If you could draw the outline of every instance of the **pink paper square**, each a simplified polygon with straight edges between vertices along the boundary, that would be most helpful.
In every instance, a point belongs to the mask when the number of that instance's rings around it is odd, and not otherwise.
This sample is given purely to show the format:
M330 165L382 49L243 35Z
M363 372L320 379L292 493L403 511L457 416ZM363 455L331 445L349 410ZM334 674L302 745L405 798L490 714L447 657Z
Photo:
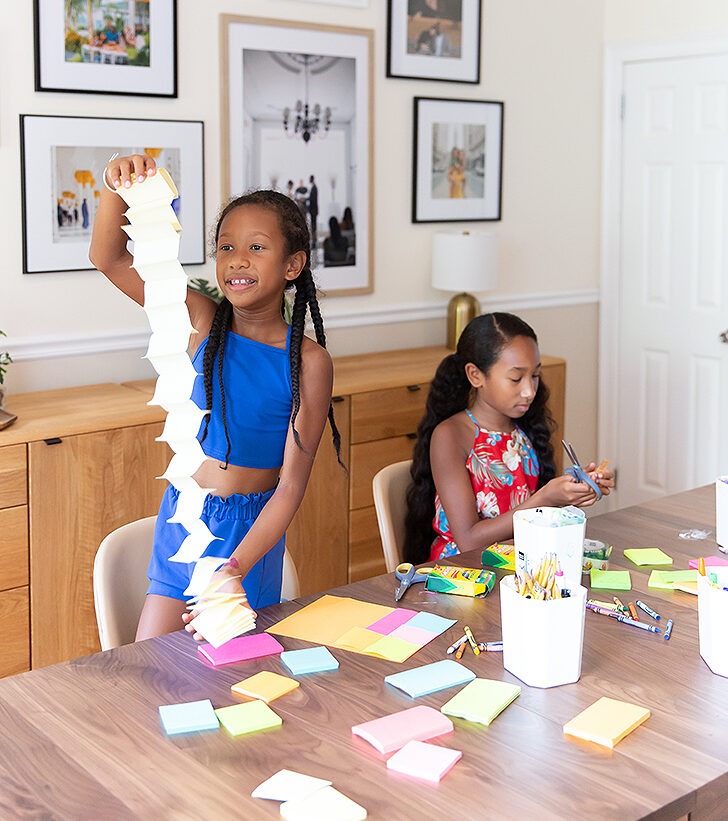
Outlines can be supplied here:
M243 636L232 639L216 649L211 644L204 644L198 647L198 651L204 661L213 666L224 665L280 653L285 649L274 637L267 633L261 633L247 636Z
M404 774L434 782L438 782L462 758L462 752L448 748L414 740L405 745L387 761L387 768Z
M711 557L704 557L704 563L706 567L724 566L728 566L728 560L720 557L711 556ZM699 559L694 559L689 561L689 567L692 569L698 569Z
M404 640L419 647L423 647L435 638L437 634L415 627L411 627L407 624L402 624L388 635Z
M414 611L402 608L398 608L369 626L368 629L383 635L388 635L394 630L417 614Z

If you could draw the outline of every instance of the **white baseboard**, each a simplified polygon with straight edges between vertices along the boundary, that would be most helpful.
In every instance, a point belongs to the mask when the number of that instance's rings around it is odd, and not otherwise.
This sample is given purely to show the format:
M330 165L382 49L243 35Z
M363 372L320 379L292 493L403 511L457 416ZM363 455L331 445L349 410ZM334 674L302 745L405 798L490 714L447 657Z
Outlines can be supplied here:
M70 335L56 335L8 338L3 346L16 362L64 357L64 358L119 351L144 351L147 347L150 331L141 329L133 329ZM353 311L337 311L324 302L322 308L326 329L391 324L445 318L447 309L447 301L436 303L428 302L400 304L391 307L369 306ZM504 310L513 311L597 303L599 299L599 289L589 289L548 291L520 294L504 294L487 297L481 301L482 311Z

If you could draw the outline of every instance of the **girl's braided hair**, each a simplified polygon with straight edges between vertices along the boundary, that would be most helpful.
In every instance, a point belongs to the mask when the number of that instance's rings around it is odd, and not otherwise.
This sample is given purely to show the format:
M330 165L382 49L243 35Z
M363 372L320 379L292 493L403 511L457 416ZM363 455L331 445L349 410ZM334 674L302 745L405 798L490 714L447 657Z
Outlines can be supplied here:
M411 470L412 483L407 493L407 508L405 532L404 557L407 562L420 563L428 560L431 545L436 535L432 527L435 511L435 487L430 464L430 443L433 432L439 423L468 407L471 393L471 385L465 373L465 365L472 362L485 376L499 358L503 348L518 336L528 337L537 343L537 336L528 324L513 314L496 312L476 317L467 325L459 339L456 353L450 355L441 362L432 381L426 403L425 415L419 423ZM530 439L539 462L538 488L542 487L555 476L555 466L550 435L555 425L547 407L549 391L543 380L539 380L539 385L528 411L516 421L518 426Z
M218 218L214 236L214 246L216 251L221 226L224 219L235 208L246 205L252 205L265 208L277 214L287 257L302 250L306 255L305 264L297 278L285 287L296 289L291 322L290 363L293 406L291 422L294 439L297 445L302 448L295 422L300 408L300 374L301 350L307 307L310 312L318 344L326 348L326 338L310 265L310 234L304 217L300 209L290 198L279 192L271 190L259 190L247 193L231 200L222 210ZM224 297L215 313L203 358L203 377L207 408L211 409L213 400L212 377L214 364L217 356L222 417L227 445L225 464L227 469L231 445L226 420L225 391L222 377L226 335L229 329L232 315L232 304ZM340 463L340 435L335 422L333 408L330 402L328 416L334 446ZM208 413L200 442L206 438L210 417Z

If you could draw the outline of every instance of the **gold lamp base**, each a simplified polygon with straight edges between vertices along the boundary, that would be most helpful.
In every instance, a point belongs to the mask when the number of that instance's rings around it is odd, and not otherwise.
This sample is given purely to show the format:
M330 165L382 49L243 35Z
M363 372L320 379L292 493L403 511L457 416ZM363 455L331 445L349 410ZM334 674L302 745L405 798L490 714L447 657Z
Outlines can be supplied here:
M475 297L467 293L463 292L452 297L448 305L447 332L447 347L453 350L457 349L457 343L462 332L468 323L480 313L480 303Z

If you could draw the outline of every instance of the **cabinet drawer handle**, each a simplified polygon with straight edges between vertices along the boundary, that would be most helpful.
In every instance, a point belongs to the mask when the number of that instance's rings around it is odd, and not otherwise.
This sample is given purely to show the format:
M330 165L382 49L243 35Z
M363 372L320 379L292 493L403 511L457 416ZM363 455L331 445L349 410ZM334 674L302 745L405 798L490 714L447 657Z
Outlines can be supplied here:
M52 437L54 438L48 438L43 441L47 444L45 445L54 445L62 443L62 439L57 437Z
M407 385L407 390L411 392L416 392L421 390L421 387L418 385Z
M345 401L343 396L332 396L331 402L333 403L337 403Z
M408 433L407 432L406 437L411 440L415 440L417 438L417 434L415 433Z

